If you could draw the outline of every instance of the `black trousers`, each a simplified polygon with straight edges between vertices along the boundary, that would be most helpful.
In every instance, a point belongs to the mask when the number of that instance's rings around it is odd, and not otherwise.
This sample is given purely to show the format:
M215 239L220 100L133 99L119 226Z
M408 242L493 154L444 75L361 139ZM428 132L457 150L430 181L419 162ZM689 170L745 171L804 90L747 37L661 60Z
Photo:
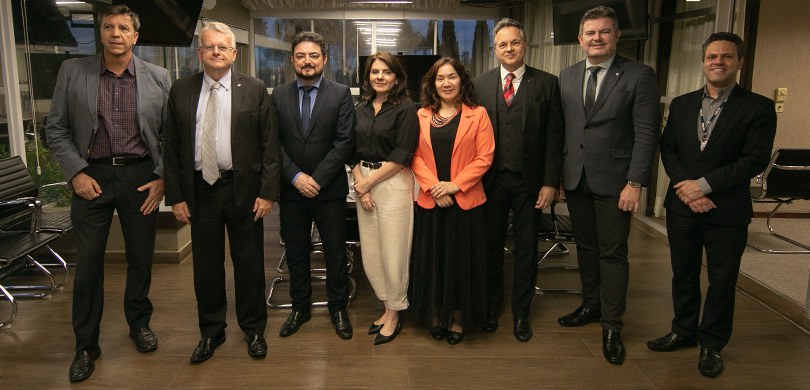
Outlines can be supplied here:
M124 313L129 326L134 329L148 326L154 308L148 297L151 281L151 272L156 231L157 211L145 216L140 209L149 192L140 192L136 189L154 179L152 161L147 159L124 166L92 164L83 171L98 182L102 192L98 198L88 201L74 194L72 199L71 218L74 230L73 235L77 250L72 309L72 319L76 342L76 351L97 348L104 302L104 260L107 241L114 211L118 214L124 237L127 272L124 296Z
M513 211L513 228L515 248L513 282L511 301L512 313L514 317L528 317L535 289L537 274L537 252L541 210L534 208L538 194L529 192L523 183L522 174L506 171L500 171L491 186L487 191L487 201L484 206L486 211L488 266L488 310L497 312L502 308L504 292L504 250L509 210Z
M310 269L311 225L313 220L317 228L323 245L324 258L326 265L326 290L329 312L345 309L348 303L349 287L348 269L346 261L346 202L344 198L321 201L308 200L282 200L280 212L281 236L285 243L286 258L290 274L290 295L294 311L309 311L312 300L311 276Z
M195 210L191 210L191 226L195 293L197 301L199 325L202 337L214 337L225 331L227 302L225 287L225 234L226 228L233 267L236 314L238 323L242 331L248 335L263 335L266 327L267 311L265 300L265 283L263 237L263 220L253 221L254 213L241 214L237 211L234 198L234 186L231 178L224 178L211 185L204 181L200 173L195 173Z
M672 331L683 336L691 336L696 334L701 345L720 351L729 341L732 331L737 280L742 256L747 242L748 225L717 225L703 222L693 215L683 215L668 213L666 218L673 273L672 284L672 295L674 311L674 318L672 322ZM699 323L701 300L700 277L704 247L705 249L709 284L703 307L703 316Z
M632 213L623 211L618 206L619 196L603 196L593 193L588 184L584 172L576 190L566 192L566 196L576 244L582 291L583 307L601 310L601 324L604 329L620 331L623 326L623 316L625 312L629 273L628 252L628 239Z

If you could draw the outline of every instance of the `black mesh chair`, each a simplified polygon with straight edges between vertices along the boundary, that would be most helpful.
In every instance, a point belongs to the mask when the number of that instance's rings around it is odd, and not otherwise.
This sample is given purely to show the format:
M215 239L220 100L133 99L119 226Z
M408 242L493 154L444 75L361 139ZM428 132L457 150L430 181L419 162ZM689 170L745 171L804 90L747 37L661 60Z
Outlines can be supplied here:
M757 176L757 185L751 188L751 198L754 203L776 203L766 220L769 235L804 249L788 250L764 248L748 243L748 246L761 252L775 254L805 254L810 253L810 245L793 240L775 232L772 226L772 219L783 205L790 204L795 200L810 199L810 149L777 148L774 152L767 168L761 175Z
M550 214L542 214L541 225L541 231L538 237L540 241L551 244L548 249L538 251L538 270L578 270L578 266L552 264L548 264L546 260L551 256L569 255L570 251L568 245L574 245L572 225L570 219L567 215L558 215L556 212L556 206L557 202L553 202L549 208ZM535 294L553 293L580 294L580 291L573 289L545 289L535 285Z

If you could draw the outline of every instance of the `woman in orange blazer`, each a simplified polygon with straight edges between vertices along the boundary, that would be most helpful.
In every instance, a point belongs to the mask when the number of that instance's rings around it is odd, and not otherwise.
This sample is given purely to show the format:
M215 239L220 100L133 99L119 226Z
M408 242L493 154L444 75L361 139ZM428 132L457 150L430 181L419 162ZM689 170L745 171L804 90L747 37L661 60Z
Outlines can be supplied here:
M419 143L411 163L411 167L419 185L412 256L410 292L411 310L419 323L429 327L434 338L455 345L463 339L463 329L483 322L486 317L486 245L483 204L486 200L481 179L492 163L494 151L494 137L492 125L485 109L476 105L471 78L461 62L451 58L442 58L433 65L422 81L421 102L423 107L418 112L420 127Z

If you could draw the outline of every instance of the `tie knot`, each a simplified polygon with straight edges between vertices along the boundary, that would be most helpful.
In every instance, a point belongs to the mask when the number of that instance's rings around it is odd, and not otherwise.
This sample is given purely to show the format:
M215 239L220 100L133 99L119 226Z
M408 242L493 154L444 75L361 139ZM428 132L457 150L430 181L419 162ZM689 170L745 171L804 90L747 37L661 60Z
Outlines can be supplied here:
M597 65L598 66L592 66L587 69L590 71L591 75L596 75L596 72L597 74L600 69L601 71L601 67Z
M221 83L219 82L215 82L211 85L210 89L213 90L217 90L221 87Z
M302 86L300 87L306 95L307 94L308 94L316 87L312 86Z
M510 72L506 75L506 82L511 82L514 78L515 77L514 73Z

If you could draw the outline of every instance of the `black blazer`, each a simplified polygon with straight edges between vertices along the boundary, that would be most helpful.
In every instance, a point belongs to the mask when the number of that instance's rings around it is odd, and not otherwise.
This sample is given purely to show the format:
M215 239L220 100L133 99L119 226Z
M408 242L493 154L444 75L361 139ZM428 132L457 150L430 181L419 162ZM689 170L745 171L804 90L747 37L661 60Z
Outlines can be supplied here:
M524 99L523 136L523 174L524 182L530 192L537 193L542 186L559 187L562 165L562 153L564 130L563 114L557 77L546 72L527 66L516 97ZM494 161L498 160L498 120L497 99L502 99L503 89L500 74L500 67L496 67L475 78L474 82L477 102L485 107L493 125L496 144ZM486 189L494 182L497 171L494 164L482 179Z
M354 152L354 134L355 112L349 87L322 78L313 109L308 129L305 137L300 116L297 84L296 80L282 85L274 89L271 100L273 120L280 132L282 160L282 175L281 198L288 200L306 200L291 183L297 173L303 172L311 176L321 187L319 193L313 200L332 200L345 197L348 192L348 182L345 170L345 165Z
M231 84L231 144L235 201L238 212L251 215L256 198L279 201L280 155L278 134L270 119L270 98L262 80L233 72ZM196 113L204 74L200 73L176 80L169 94L164 160L166 204L171 205L186 201L193 216L195 212L194 182L195 168L194 156Z
M675 98L671 104L668 119L661 141L661 157L666 171L671 181L664 204L669 213L692 215L692 210L678 198L672 185L684 180L705 177L713 191L708 196L718 208L696 215L709 223L725 225L749 224L753 212L750 197L750 179L763 171L769 162L774 140L777 120L772 100L735 86L717 120L704 151L700 152L700 144L697 131L699 111L704 88Z

